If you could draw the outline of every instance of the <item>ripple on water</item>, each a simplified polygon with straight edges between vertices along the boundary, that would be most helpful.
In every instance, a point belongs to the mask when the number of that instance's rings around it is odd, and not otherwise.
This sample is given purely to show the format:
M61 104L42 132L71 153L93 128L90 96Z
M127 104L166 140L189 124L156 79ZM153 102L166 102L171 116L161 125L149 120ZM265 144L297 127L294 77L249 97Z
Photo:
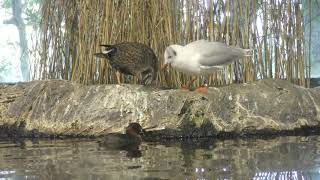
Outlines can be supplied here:
M170 141L159 143L143 143L138 149L128 150L108 150L98 145L95 140L0 140L0 179L103 179L305 179L320 179L320 137L316 136L309 137L283 137L266 140L255 139L241 140L226 140L222 141L204 140L182 141Z

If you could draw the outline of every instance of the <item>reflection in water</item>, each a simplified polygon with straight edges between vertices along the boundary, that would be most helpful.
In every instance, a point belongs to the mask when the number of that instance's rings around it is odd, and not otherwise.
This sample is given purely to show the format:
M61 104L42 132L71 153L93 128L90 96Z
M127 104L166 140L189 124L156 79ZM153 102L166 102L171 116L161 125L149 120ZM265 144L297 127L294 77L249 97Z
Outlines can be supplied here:
M107 147L100 143L98 143L98 150L113 151L111 150L116 151L114 150L122 151L126 151L126 157L135 158L141 157L142 155L142 153L140 149L139 150L140 145L136 144L130 145L131 146L127 146L120 148L111 148Z
M0 179L11 179L15 180L30 179L140 179L252 179L256 180L269 179L288 179L307 180L320 179L320 137L314 136L312 137L284 137L268 140L251 139L247 140L235 140L215 141L211 140L175 141L169 141L160 143L150 142L144 142L137 148L133 149L113 150L107 149L101 146L93 140L22 140L18 141L4 140L0 140Z

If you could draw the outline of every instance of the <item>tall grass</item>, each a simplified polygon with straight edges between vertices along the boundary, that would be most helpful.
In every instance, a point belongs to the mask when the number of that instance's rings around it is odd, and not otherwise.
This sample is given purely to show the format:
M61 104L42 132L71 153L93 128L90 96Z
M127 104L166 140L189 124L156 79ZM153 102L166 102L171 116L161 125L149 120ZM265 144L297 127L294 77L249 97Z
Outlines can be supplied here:
M100 50L99 43L109 44L126 41L142 42L153 48L159 59L159 64L163 63L163 54L166 46L175 43L184 44L201 38L224 42L228 45L254 49L253 56L242 60L225 67L223 71L217 72L209 76L209 85L222 85L234 82L247 82L265 78L276 78L287 79L296 84L305 86L305 65L303 46L303 20L301 10L302 6L294 0L273 0L269 1L255 0L161 0L157 1L147 0L81 0L77 1L57 0L43 0L41 28L37 49L39 57L34 64L33 79L60 78L87 84L116 83L115 72L106 61L95 58L94 53ZM190 77L170 69L169 72L158 72L157 84L162 85L166 84L172 87L178 87L188 81ZM135 78L125 77L127 83L137 83ZM202 84L200 77L194 84L196 86Z

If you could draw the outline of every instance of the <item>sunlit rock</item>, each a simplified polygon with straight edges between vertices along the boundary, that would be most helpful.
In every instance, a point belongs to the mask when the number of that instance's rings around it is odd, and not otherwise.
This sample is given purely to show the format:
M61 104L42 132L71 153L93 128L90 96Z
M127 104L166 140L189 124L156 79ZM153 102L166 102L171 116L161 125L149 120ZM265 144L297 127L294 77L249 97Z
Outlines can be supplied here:
M61 80L35 81L28 83L21 83L14 85L1 85L0 90L0 127L0 135L19 136L38 136L57 135L62 136L66 135L73 136L98 136L113 132L122 132L129 122L137 122L150 131L149 136L166 138L179 137L228 136L241 136L245 135L286 134L317 132L320 120L320 88L308 89L294 85L287 81L268 79L245 84L235 84L217 88L211 87L208 94L201 94L194 92L187 92L179 90L165 90L137 85L96 85L88 86Z

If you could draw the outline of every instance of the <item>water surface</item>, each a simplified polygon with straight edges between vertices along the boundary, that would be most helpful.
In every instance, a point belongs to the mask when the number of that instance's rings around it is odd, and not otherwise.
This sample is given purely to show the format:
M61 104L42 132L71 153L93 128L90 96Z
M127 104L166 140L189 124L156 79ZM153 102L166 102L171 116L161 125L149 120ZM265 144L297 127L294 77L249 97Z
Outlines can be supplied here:
M248 179L288 179L315 180L320 179L320 136L312 136L310 137L283 137L267 140L256 139L242 140L226 140L222 141L206 140L180 141L172 141L164 143L143 143L138 150L131 151L119 150L109 150L101 146L93 140L81 140L77 139L63 140L0 140L0 180L10 179L14 180L35 179L78 179L82 180L115 179L119 179L123 180L130 179L227 179L243 180Z

